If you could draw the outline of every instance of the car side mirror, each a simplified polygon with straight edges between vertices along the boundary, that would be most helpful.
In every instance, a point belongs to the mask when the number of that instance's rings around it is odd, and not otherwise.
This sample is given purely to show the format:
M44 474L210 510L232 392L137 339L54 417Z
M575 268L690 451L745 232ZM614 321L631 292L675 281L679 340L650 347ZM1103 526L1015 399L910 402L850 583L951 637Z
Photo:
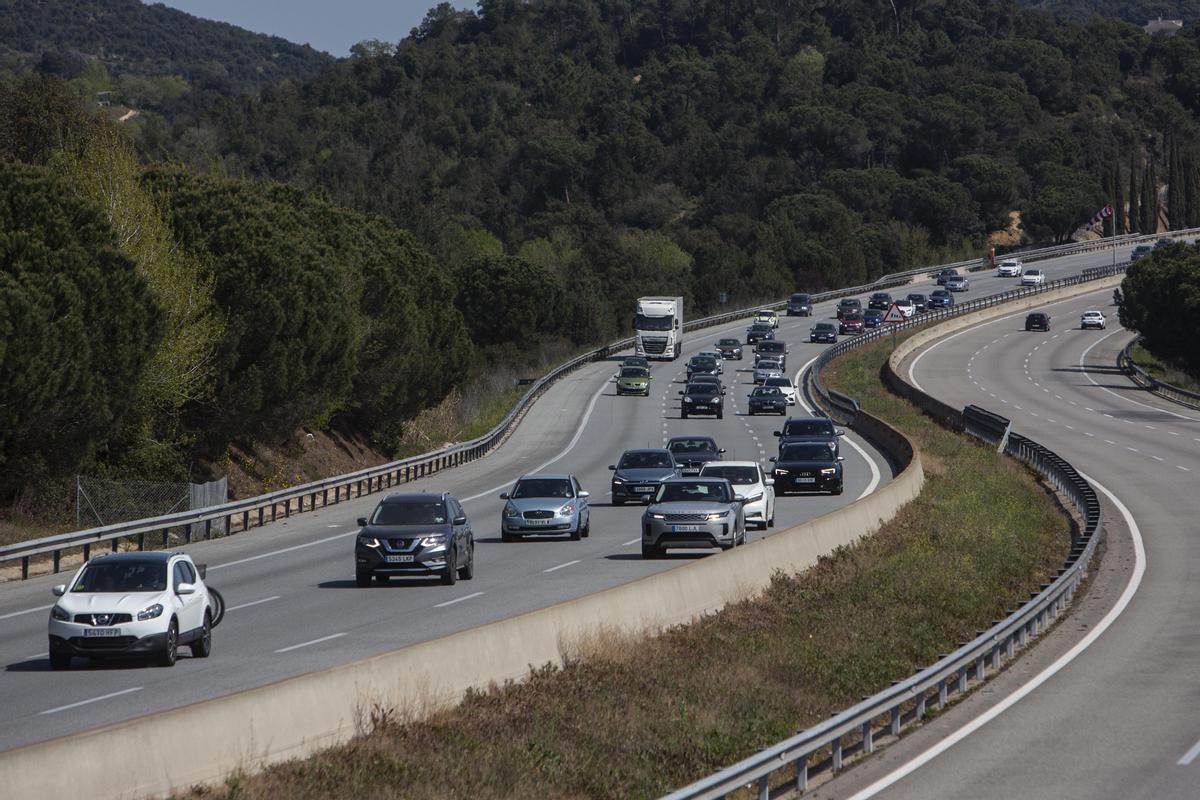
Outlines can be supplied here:
M460 516L453 519L453 525L466 525L468 520L466 516Z
M774 431L772 436L779 437L782 435L780 431Z
M774 479L769 477L764 479L764 485L769 486L773 486L775 483ZM774 461L774 457L770 460Z
M59 597L63 596L66 592L66 585L58 585L53 587L52 592L53 595Z
M505 500L509 500L510 498L510 494L506 492L499 495L499 499Z
M721 391L722 396L723 395L727 394L727 390L723 388Z
M718 453L723 454L726 452L726 449L722 448L718 448Z
M844 461L844 457L839 455L838 457L837 455L837 461L841 462Z
M586 499L591 496L589 491L582 490L577 493L577 497L582 499Z
M651 505L653 501L653 497L647 494L641 498L644 505Z
M207 564L196 564L195 566L199 576L203 581L206 577Z
M841 429L837 429L839 430L836 430L836 435L839 436L845 436L846 434L845 430Z
M356 522L358 526L362 527L366 527L368 524L368 519L365 517L359 517Z
M770 457L769 460L772 464L773 463L777 462L777 457Z
M196 589L195 585L191 583L181 583L176 588L176 594L182 596L191 595L195 593Z

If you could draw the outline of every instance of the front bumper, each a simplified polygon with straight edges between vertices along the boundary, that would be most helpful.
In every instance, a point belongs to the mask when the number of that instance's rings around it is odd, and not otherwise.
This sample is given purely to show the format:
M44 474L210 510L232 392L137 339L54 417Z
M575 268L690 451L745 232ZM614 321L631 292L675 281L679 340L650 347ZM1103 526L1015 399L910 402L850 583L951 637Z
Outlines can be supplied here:
M163 650L166 645L166 629L171 616L165 612L159 618L140 622L120 623L104 628L71 622L51 620L48 630L50 652L57 655L86 656L131 656L151 654ZM120 631L120 636L89 637L84 633L90 630Z
M649 384L640 385L632 384L623 384L618 381L617 388L618 395L632 394L645 395L649 393Z
M661 483L657 481L641 481L639 482L624 482L619 484L614 482L611 486L611 494L613 502L626 501L632 501L643 502L646 497L655 495Z
M783 399L778 400L764 401L756 402L752 400L749 405L749 414L764 413L786 413L788 402Z
M690 415L717 415L723 412L723 404L719 402L714 403L702 402L687 403L686 401L681 403L681 411Z
M813 492L836 491L841 489L843 485L843 479L841 475L821 475L812 471L803 471L795 473L781 474L776 471L773 475L775 482L774 486L776 493L791 492Z
M356 571L384 575L401 575L424 576L437 575L445 572L447 565L447 544L424 547L418 546L413 551L397 552L390 552L381 545L377 547L370 547L356 542L355 557Z
M715 521L682 523L643 517L643 545L662 549L681 548L725 548L734 545L736 533L736 518L732 513L721 520Z
M505 532L521 534L544 534L573 532L579 529L579 514L557 515L542 519L528 519L523 516L513 517L502 517L502 527Z

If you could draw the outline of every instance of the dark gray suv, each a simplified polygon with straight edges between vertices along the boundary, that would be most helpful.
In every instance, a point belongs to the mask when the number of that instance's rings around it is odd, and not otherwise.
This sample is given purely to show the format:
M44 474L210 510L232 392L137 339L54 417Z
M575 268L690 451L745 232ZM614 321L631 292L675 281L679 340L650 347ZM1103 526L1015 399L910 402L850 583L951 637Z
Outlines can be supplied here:
M474 541L471 525L460 503L447 493L390 494L380 501L370 518L358 518L360 529L355 546L355 574L357 587L368 587L372 577L383 583L392 575L416 577L439 576L443 584L452 585L460 578L468 580L474 577Z

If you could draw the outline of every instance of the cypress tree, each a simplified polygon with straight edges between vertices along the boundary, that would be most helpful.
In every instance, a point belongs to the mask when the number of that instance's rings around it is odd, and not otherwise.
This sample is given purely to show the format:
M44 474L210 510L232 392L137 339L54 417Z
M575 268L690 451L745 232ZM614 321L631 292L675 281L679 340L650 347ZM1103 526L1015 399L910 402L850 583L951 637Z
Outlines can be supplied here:
M1140 230L1140 197L1137 179L1138 172L1137 167L1137 153L1135 147L1131 152L1129 170L1129 189L1128 232L1135 233Z
M1168 172L1167 195L1167 219L1168 229L1177 229L1183 227L1184 207L1182 169L1180 163L1180 155L1176 137L1172 134L1169 139L1167 166Z
M1114 236L1124 233L1126 229L1124 221L1124 208L1125 202L1120 171L1120 167L1114 163L1112 169L1112 181L1114 189L1112 196L1113 215L1112 220L1112 232Z

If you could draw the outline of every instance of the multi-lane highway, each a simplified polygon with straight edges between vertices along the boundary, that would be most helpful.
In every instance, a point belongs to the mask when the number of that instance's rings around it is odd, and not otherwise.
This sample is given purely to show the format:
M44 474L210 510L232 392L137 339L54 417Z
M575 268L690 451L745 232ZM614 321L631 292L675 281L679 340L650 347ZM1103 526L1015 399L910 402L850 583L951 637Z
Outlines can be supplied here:
M1200 509L1200 415L1138 389L1115 369L1116 354L1132 335L1119 328L1109 289L1043 307L1054 317L1049 333L1023 331L1024 312L970 328L929 346L904 368L925 391L957 407L973 402L1012 418L1014 428L1062 454L1101 489L1110 533L1109 551L1096 577L1102 589L1048 641L1044 658L1037 652L989 691L953 710L876 763L869 762L821 789L820 797L888 798L1015 797L1196 798L1200 764L1200 721L1196 716L1196 663L1200 656L1197 514ZM1106 312L1110 324L1106 331L1079 330L1079 314L1092 307Z
M186 548L198 561L209 563L209 582L223 591L230 609L215 637L213 658L203 662L184 659L171 670L122 665L77 667L69 672L51 672L45 654L45 622L52 585L66 578L41 578L5 587L0 598L0 662L6 665L0 693L8 724L0 730L0 748L8 748L255 686L421 641L585 594L671 567L697 555L678 555L662 561L641 561L638 549L638 507L607 507L608 466L626 447L655 446L674 434L703 433L715 436L729 458L764 460L775 453L772 431L779 428L779 417L745 417L749 373L726 371L728 412L723 420L680 420L677 401L684 361L654 365L650 398L616 397L610 380L617 361L591 365L555 385L535 406L509 442L489 457L401 489L449 490L463 500L477 536L477 578L450 588L421 581L355 589L351 558L356 517L368 514L379 496L346 503L235 536ZM501 545L497 522L502 503L497 497L519 474L542 469L575 472L593 496L592 536L582 541L534 541ZM851 436L845 449L847 485L843 496L780 498L775 532L848 503L891 478L887 462L867 444ZM789 368L796 372L817 355L820 346L801 344L812 321L832 316L832 302L817 307L813 319L783 319L779 336L790 343ZM1054 278L1113 257L1099 252L1039 263ZM712 347L718 337L744 329L740 323L688 334L684 355ZM1016 282L980 273L972 276L971 296L1001 291ZM905 290L927 292L933 287L927 280ZM747 361L727 363L727 371L750 366Z

